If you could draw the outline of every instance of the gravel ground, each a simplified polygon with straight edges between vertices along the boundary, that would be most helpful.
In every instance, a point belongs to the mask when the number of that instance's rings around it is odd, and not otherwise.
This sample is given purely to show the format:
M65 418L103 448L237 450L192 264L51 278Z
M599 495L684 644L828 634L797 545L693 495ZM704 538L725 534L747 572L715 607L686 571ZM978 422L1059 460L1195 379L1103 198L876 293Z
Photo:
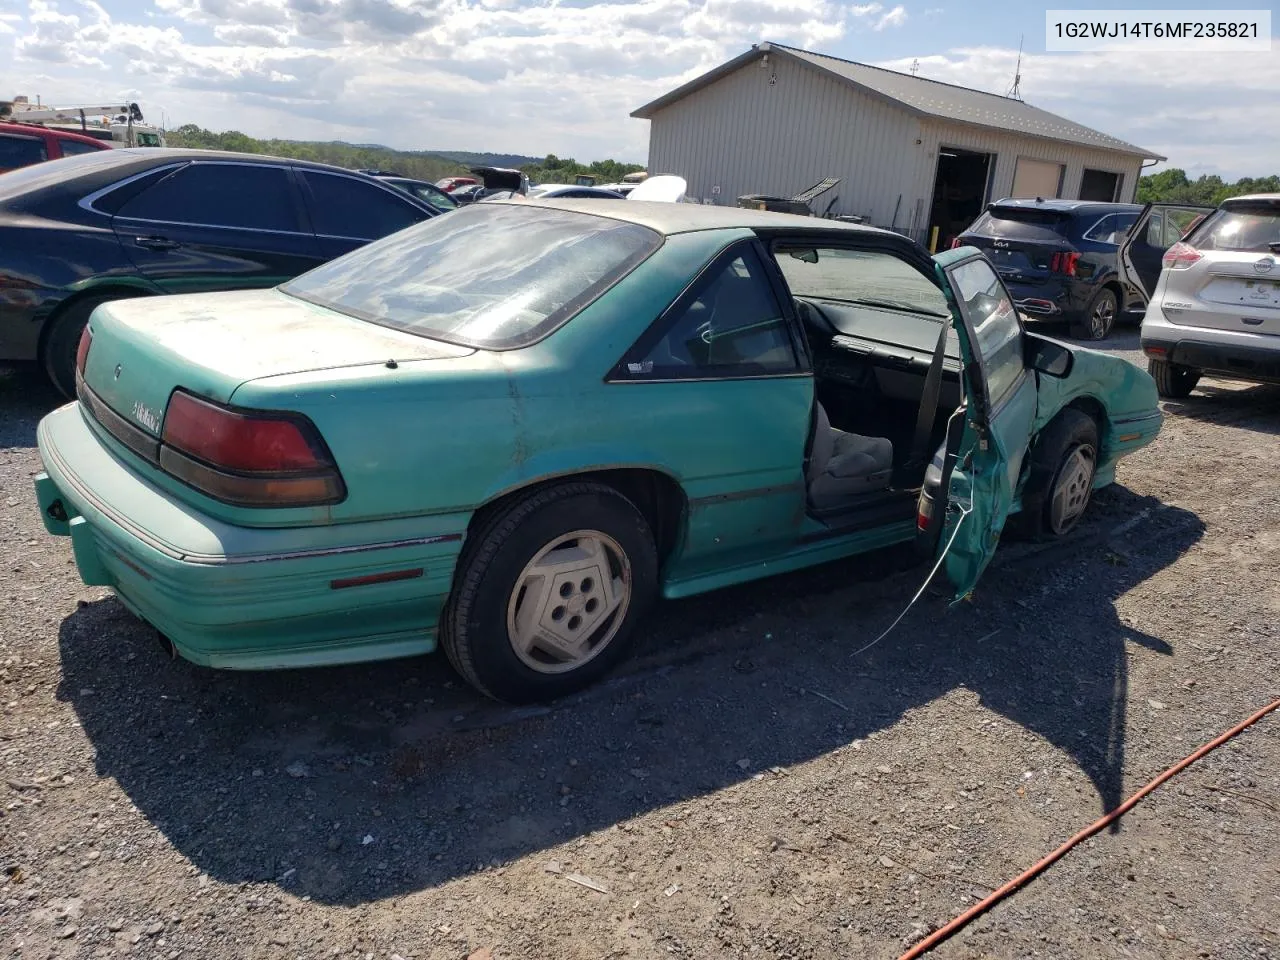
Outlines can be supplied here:
M0 653L0 950L17 957L364 958L890 958L1036 859L1189 751L1279 695L1280 551L1280 388L1208 383L1189 401L1170 404L1162 438L1121 466L1118 484L1097 496L1087 525L1052 548L1005 544L971 601L949 609L941 592L929 593L891 636L862 656L849 655L893 621L924 573L889 571L883 557L863 558L659 608L647 623L638 657L610 683L553 708L510 710L477 699L439 658L308 672L228 675L167 660L151 633L102 590L79 584L66 540L45 536L32 497L35 421L56 402L31 371L0 378L0 592L4 605ZM936 952L936 957L1263 957L1280 955L1280 716L1272 716L1188 771ZM1114 349L1136 360L1136 336L1126 332Z

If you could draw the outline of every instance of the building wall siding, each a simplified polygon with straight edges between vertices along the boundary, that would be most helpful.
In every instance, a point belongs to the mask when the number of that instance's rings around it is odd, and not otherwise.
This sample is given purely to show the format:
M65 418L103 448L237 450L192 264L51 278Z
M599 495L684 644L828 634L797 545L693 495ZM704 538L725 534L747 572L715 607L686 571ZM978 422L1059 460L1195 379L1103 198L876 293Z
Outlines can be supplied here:
M820 214L835 197L832 213L862 215L872 223L925 239L940 147L949 146L997 154L990 200L1009 195L1019 155L1062 163L1066 166L1061 197L1077 199L1085 167L1121 173L1121 201L1132 201L1142 160L1106 150L1071 145L962 124L920 118L877 97L865 95L815 69L775 55L765 67L757 60L661 110L650 120L649 173L673 173L687 178L689 198L733 206L740 195L751 193L791 196L826 177L842 177L841 183L814 204Z
M789 60L775 57L765 68L755 61L692 95L663 108L651 119L649 173L674 173L687 178L689 197L733 206L740 195L751 193L790 196L827 177L841 177L841 183L815 203L819 213L836 197L833 213L864 215L886 227L891 222L898 195L910 188L913 173L900 162L913 142L918 125L912 116L878 99L862 95L826 75ZM899 227L910 198L904 195L899 213Z

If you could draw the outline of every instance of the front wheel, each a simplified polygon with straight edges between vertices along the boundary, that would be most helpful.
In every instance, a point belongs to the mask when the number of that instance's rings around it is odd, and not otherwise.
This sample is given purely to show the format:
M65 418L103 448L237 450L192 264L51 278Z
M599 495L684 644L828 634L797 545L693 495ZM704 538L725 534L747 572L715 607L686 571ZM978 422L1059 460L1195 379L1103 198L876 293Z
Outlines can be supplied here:
M1156 383L1159 396L1166 399L1185 399L1191 394L1201 378L1201 371L1164 360L1150 359L1148 365L1148 371Z
M1114 328L1119 307L1118 300L1114 291L1108 288L1104 288L1097 291L1091 299L1081 319L1072 324L1071 334L1078 339L1085 339L1097 341L1104 340L1110 335Z
M510 503L483 524L461 559L453 590L441 620L441 642L453 667L481 693L504 702L523 703L554 699L583 688L603 676L625 657L635 624L657 593L657 554L649 524L633 504L613 488L589 481L544 487Z
M1090 501L1096 472L1099 443L1098 427L1093 418L1079 410L1068 408L1059 413L1042 432L1031 454L1030 472L1022 499L1022 511L1010 519L1011 531L1031 539L1051 539L1064 536L1076 527L1083 516Z

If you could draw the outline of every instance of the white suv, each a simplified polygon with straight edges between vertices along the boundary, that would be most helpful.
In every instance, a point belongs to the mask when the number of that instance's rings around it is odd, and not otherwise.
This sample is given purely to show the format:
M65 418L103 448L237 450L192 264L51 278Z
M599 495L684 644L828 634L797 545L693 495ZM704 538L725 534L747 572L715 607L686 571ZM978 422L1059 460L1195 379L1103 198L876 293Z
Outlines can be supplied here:
M1121 251L1121 264L1127 280L1144 292L1151 290L1141 332L1141 344L1162 398L1186 398L1204 374L1247 381L1280 383L1280 193L1232 197L1191 227L1183 238L1164 253L1157 282L1153 271L1130 259L1134 240L1141 235L1149 218L1169 214L1169 205L1151 205L1135 225Z

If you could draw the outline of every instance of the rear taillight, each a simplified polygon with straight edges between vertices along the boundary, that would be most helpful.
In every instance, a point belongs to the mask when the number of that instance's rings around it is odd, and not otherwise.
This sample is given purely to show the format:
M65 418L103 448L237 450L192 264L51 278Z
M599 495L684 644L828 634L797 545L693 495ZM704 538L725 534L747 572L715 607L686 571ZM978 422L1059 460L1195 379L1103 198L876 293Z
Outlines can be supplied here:
M301 415L272 411L247 410L223 406L179 390L173 393L165 411L159 458L163 470L218 500L248 506L305 506L339 502L345 495L345 488L334 461L311 421Z
M86 324L83 330L78 343L75 362L78 373L83 377L84 375L88 356L92 341L92 333L90 327Z
M1053 254L1050 260L1050 271L1071 276L1076 276L1077 264L1080 258L1080 252L1061 252Z
M1202 258L1202 254L1192 246L1183 242L1177 242L1165 252L1162 258L1162 264L1165 269L1176 270L1187 269Z

